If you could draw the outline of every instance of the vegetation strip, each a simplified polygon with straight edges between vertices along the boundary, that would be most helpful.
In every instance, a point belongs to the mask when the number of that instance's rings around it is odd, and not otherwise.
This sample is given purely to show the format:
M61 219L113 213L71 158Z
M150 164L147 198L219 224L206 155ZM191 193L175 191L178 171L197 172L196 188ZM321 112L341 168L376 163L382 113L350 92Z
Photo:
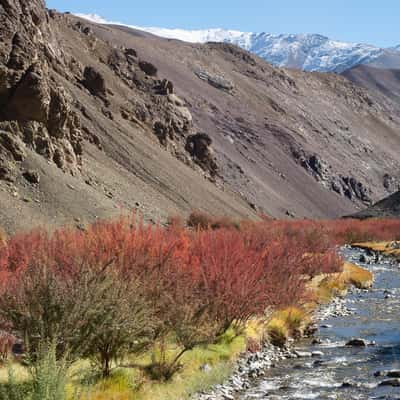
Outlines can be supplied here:
M117 399L184 398L227 377L233 362L244 350L257 351L267 339L281 346L288 337L301 335L313 309L348 283L369 286L371 281L369 273L341 261L336 250L337 246L350 242L397 239L400 225L399 221L276 221L266 219L262 222L221 222L213 226L203 223L192 223L192 229L185 228L176 220L167 228L145 225L135 217L94 224L83 231L64 228L49 235L44 229L18 235L4 240L0 247L0 325L5 338L14 338L21 362L28 366L27 370L15 364L10 375L0 387L3 398L9 398L9 391L23 390L24 399L35 399L41 385L46 384L62 396L50 398ZM60 373L52 374L43 372L46 368ZM42 379L43 374L49 377L48 381ZM211 375L206 366L213 368Z

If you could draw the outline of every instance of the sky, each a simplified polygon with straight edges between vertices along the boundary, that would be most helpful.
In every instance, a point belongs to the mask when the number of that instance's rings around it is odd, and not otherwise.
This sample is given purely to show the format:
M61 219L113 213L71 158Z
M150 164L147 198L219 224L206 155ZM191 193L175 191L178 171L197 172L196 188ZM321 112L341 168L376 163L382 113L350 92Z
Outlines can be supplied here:
M74 13L84 13L97 14L108 20L121 22L125 24L150 27L193 29L222 28L249 32L288 33L319 33L338 40L367 43L383 47L388 47L400 44L400 0L251 0L202 0L198 1L184 0L149 0L46 0L47 7Z

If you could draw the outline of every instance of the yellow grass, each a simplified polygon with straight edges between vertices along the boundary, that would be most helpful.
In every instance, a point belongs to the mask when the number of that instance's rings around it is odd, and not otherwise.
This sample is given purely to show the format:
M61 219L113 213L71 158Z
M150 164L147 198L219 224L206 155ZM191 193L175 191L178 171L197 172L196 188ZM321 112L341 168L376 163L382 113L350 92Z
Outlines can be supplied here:
M286 343L287 340L290 336L295 337L301 336L303 332L310 320L308 313L302 308L292 306L282 310L279 310L273 313L272 317L266 326L266 331L272 343L281 346Z
M362 289L367 289L371 288L374 279L373 274L369 271L356 265L346 262L344 266L344 269L342 274L342 278L344 281L346 283Z
M329 302L332 298L337 296L342 297L346 295L349 287L352 286L363 289L369 289L373 283L373 274L367 270L354 264L347 262L345 262L343 266L343 271L339 273L323 275L315 277L310 283L309 288L316 299L317 303L324 303ZM312 309L316 305L311 303L307 306Z
M7 239L7 236L4 230L0 227L0 246L5 244Z
M269 322L267 326L267 333L271 342L275 345L280 347L284 345L289 337L289 331L285 321L278 318L272 318Z
M400 258L400 249L393 249L390 245L394 243L400 244L400 242L392 241L388 242L387 241L383 242L370 242L356 243L352 245L366 250L370 250L374 251L379 252L387 256L392 256L398 258Z
M191 394L208 388L225 380L231 373L234 360L246 349L246 340L245 335L237 336L230 329L216 345L200 346L186 353L182 359L183 368L168 382L159 382L150 380L139 368L118 368L109 379L98 381L95 385L87 388L80 384L78 378L90 369L90 365L80 362L81 374L79 368L75 367L75 379L69 390L69 399L92 400L150 400L157 399L162 400L183 399L189 399ZM145 365L149 363L151 358L151 353L147 353L139 360L131 360L139 365ZM250 334L256 334L259 325L252 321L248 329ZM205 371L200 368L206 364L211 367L211 371ZM175 345L171 344L171 353L176 351ZM77 387L80 396L76 396Z
M21 365L17 363L13 363L9 365L4 365L3 368L0 368L0 383L4 383L8 381L9 372L9 368L11 368L13 372L13 374L15 378L18 382L24 382L28 380L29 380L29 374L26 368Z

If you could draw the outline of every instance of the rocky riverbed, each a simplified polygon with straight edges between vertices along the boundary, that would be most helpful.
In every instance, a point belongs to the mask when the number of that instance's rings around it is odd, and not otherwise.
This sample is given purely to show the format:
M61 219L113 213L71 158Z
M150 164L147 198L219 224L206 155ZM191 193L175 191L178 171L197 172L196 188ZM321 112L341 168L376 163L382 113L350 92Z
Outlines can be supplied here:
M318 331L315 337L290 344L282 350L267 343L260 352L246 355L239 360L231 377L226 383L214 387L212 391L196 395L195 400L300 399L366 399L382 399L391 400L400 399L400 268L397 262L362 250L346 247L341 250L345 259L369 269L375 275L375 283L372 291L352 289L345 299L337 298L330 304L317 312L315 318Z

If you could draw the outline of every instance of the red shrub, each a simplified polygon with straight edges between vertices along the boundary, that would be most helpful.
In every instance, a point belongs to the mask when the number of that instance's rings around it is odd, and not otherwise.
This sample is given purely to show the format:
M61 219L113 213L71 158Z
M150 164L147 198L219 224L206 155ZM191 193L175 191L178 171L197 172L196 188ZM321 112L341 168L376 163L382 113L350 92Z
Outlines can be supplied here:
M234 322L240 324L246 321L253 315L258 315L264 313L267 303L267 287L269 283L265 278L265 272L263 264L263 253L255 251L246 244L242 235L238 231L223 230L200 232L194 237L190 251L190 262L189 267L193 269L194 278L198 281L200 292L210 304L210 310L221 327L221 334Z
M129 280L139 281L158 318L158 326L155 337L174 333L179 343L185 348L214 339L233 324L240 326L251 317L264 314L266 309L294 305L302 301L306 295L306 280L320 273L340 272L342 262L337 255L337 246L356 241L371 240L394 240L400 238L400 220L391 220L279 221L266 218L260 222L241 222L240 231L231 219L216 219L195 211L187 222L197 230L186 230L178 223L172 223L168 228L146 225L134 216L109 222L99 222L88 227L85 232L73 229L61 229L50 235L44 230L36 230L29 233L16 235L0 243L0 295L10 290L26 272L29 266L38 265L50 270L55 279L73 286L80 273L82 265L95 269L102 265L112 265L119 275ZM8 321L0 321L4 326Z

